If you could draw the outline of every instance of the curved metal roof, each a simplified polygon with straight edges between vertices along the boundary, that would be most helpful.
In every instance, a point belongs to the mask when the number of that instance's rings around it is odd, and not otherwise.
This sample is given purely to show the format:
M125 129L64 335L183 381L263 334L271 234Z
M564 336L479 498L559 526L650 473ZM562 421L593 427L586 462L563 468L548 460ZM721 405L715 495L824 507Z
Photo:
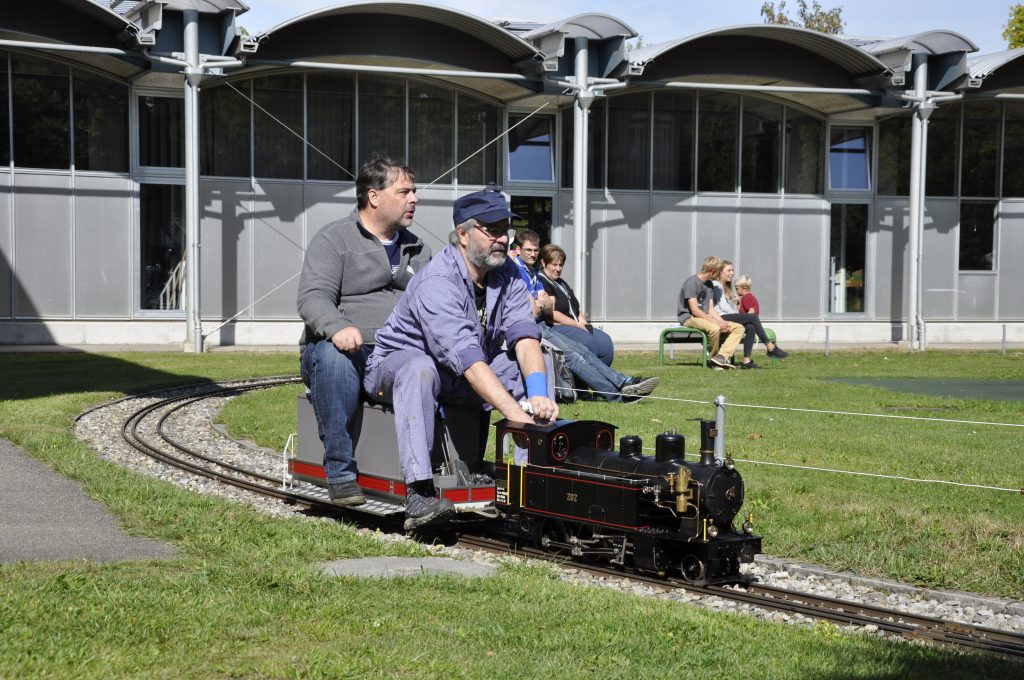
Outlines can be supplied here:
M979 48L970 40L958 32L946 30L932 30L904 36L896 37L861 38L851 37L841 39L871 54L881 54L897 51L921 52L931 54L943 54L955 52L976 52Z
M972 80L983 80L991 75L999 69L1021 57L1024 56L1024 48L1016 48L1010 50L972 58L968 60L968 68L969 74Z
M284 29L326 17L349 14L393 14L441 24L462 32L482 38L515 61L531 58L541 59L542 55L533 45L486 20L458 10L423 3L403 2L353 2L313 11L291 19L262 33L258 36L260 40Z
M754 37L778 41L808 50L836 64L850 74L855 76L880 74L888 71L886 65L872 55L836 37L803 28L763 24L730 27L708 31L677 40L650 46L631 52L627 58L635 73L636 68L642 71L646 64L659 56L687 43L702 39L718 37Z
M522 36L527 39L533 39L552 33L562 33L569 37L585 37L591 39L605 39L615 37L635 38L639 35L634 29L617 18L606 14L598 13L584 13L542 26L527 33Z

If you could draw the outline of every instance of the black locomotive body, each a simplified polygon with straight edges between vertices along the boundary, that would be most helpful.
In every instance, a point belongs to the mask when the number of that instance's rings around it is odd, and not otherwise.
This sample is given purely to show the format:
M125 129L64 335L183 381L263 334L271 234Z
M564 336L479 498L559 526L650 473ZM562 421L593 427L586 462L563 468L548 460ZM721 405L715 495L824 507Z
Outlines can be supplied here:
M654 456L644 456L640 437L624 436L615 451L615 426L597 421L560 421L544 425L514 423L504 420L495 423L497 451L493 465L482 458L488 431L486 416L479 411L446 406L435 424L436 439L432 455L435 489L455 504L455 522L481 524L497 532L559 552L656 573L679 572L692 583L736 582L740 564L751 561L762 545L749 520L734 527L743 502L744 486L730 459L716 460L713 455L714 423L703 421L700 458L685 460L685 437L675 433L658 434ZM369 501L349 510L380 516L404 516L405 486L399 463L393 411L385 406L365 404L357 420L354 435L359 482ZM309 401L304 395L298 399L298 433L296 451L288 466L291 481L310 483L326 501L322 448Z
M639 436L622 437L618 451L613 450L615 428L610 424L592 421L562 421L549 425L525 425L503 421L497 423L496 505L502 512L505 531L534 539L547 548L658 573L679 570L686 579L700 584L736 580L741 562L750 562L761 549L761 537L755 536L749 518L738 530L733 524L743 503L744 483L728 457L722 462L713 458L714 422L701 421L702 443L699 459L686 461L684 436L676 433L658 434L654 456L644 456ZM516 465L513 451L527 449L527 464Z

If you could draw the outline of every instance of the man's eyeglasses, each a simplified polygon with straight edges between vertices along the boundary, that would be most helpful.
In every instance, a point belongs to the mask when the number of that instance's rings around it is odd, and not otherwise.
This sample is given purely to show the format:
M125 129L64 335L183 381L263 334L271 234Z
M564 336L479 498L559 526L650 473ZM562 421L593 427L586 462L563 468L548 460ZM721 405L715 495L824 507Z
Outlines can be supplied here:
M489 224L477 223L477 228L487 234L492 240L496 240L504 236L508 236L510 229L508 223L495 223Z

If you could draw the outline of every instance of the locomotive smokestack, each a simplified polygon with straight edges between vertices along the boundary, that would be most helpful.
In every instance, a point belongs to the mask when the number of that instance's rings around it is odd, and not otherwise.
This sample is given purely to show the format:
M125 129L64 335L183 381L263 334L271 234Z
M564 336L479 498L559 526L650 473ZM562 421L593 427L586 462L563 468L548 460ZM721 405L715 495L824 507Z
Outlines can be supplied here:
M636 435L628 435L620 438L619 452L621 458L636 457L642 456L642 439Z
M709 420L700 420L701 432L700 466L712 466L715 462L714 448L717 435L716 425L715 421Z
M676 459L683 459L685 454L685 437L681 434L672 431L657 435L656 440L656 451L655 458L657 462L665 462Z

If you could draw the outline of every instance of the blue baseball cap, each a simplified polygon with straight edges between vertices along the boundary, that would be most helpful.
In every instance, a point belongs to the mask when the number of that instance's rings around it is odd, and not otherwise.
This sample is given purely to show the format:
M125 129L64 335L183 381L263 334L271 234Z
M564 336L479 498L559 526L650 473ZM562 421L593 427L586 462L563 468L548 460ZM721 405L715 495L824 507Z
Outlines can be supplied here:
M520 216L510 211L503 194L493 191L479 191L457 198L453 206L453 218L455 226L474 218L480 222L488 224L511 218L520 218Z

